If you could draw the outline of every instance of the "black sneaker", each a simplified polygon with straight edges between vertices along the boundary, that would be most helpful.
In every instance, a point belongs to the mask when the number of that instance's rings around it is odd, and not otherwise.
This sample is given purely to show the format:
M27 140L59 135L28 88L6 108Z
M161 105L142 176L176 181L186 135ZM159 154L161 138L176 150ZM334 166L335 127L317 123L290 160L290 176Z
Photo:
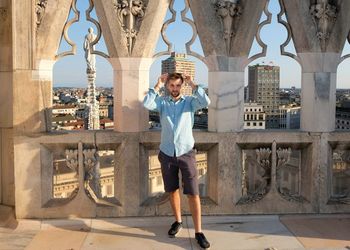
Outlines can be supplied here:
M210 244L203 233L201 232L199 233L195 233L195 239L196 239L198 244L199 244L201 248L206 249L208 249L210 246Z
M182 229L182 224L183 226L182 222L179 222L175 221L171 226L171 227L168 232L169 237L173 238L174 237L175 237L178 232Z

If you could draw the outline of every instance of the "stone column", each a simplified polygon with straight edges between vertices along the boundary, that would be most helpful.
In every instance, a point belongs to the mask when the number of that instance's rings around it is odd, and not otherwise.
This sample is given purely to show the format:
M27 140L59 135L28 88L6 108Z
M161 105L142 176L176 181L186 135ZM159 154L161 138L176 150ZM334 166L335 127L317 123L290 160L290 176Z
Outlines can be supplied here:
M301 112L301 122L300 126L302 131L317 132L327 132L334 131L335 127L336 89L337 68L340 57L340 53L298 53L301 60L302 67Z
M150 67L153 62L153 58L137 58L130 57L126 58L111 58L110 61L114 70L114 116L114 130L120 132L136 132L148 130L148 111L143 106L142 102L149 87L149 73Z
M206 58L208 69L208 79L209 95L211 102L208 112L208 130L215 132L238 132L243 130L244 126L244 74L245 58L218 56L211 56Z
M55 61L49 60L41 60L36 63L35 69L31 70L17 70L14 74L13 83L14 81L13 96L14 100L13 107L13 116L14 128L17 134L44 132L50 130L51 122L51 116L50 109L52 105L52 68Z
M52 103L52 94L53 88L52 84L53 80L53 67L56 61L52 60L41 59L37 62L36 69L32 71L32 80L35 81L38 86L38 90L37 95L39 101L37 109L39 114L39 120L37 121L38 125L38 130L41 132L50 131L52 124L52 113L51 109L53 104Z
M14 137L19 134L35 132L41 132L46 130L45 106L48 100L51 100L51 85L46 81L48 78L51 83L51 75L52 63L47 71L47 64L41 61L36 64L34 57L35 45L34 32L32 24L32 2L0 1L0 93L0 119L1 141L1 171L0 175L2 179L1 184L1 197L0 202L7 205L15 205L15 167L21 168L21 166L15 166L14 161L16 154L21 154L24 152L16 152L14 141Z
M12 116L13 138L7 141L9 146L7 150L12 158L12 162L8 165L10 173L7 177L13 186L8 196L11 202L18 210L23 203L19 194L22 190L15 188L27 183L25 177L30 178L31 174L35 173L36 166L30 169L35 172L31 173L23 172L23 163L18 159L25 154L26 155L28 164L36 164L32 160L40 157L40 151L21 147L21 145L16 143L16 139L23 135L29 135L46 131L50 114L48 111L51 106L50 104L52 92L52 56L38 56L36 52L36 42L37 34L34 8L36 4L32 1L19 2L17 1L12 1L12 45L13 49L12 62L13 71L12 76ZM31 188L26 186L28 190ZM49 43L44 44L49 46ZM44 59L51 58L48 60Z
M140 163L140 158L139 137L137 133L126 135L116 151L116 156L118 160L118 166L117 164L118 171L115 177L116 188L115 190L117 199L121 202L122 205L119 210L119 216L134 216L138 214L140 210L141 198L142 189L145 187L140 180L140 170L141 172Z
M0 204L10 205L14 205L14 189L13 156L13 47L12 42L13 38L12 33L12 15L11 0L0 1Z

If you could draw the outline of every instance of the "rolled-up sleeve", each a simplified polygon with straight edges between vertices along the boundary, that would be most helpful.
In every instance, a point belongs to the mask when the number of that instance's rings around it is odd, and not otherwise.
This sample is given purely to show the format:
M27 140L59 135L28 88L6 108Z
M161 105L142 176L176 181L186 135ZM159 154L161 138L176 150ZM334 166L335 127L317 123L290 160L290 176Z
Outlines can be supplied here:
M194 111L207 107L210 105L210 100L209 98L202 87L198 86L197 85L197 89L194 91L193 95L193 99L191 104Z
M160 111L160 97L153 88L150 88L145 97L143 101L143 105L146 109L154 111Z

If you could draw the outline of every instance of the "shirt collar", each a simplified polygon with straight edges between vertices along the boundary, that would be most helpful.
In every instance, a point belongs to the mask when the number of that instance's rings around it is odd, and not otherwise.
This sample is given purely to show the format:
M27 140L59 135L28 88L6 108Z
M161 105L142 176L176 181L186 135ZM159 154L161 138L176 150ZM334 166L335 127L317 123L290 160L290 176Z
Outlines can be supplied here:
M185 96L183 95L181 95L180 99L176 101L185 100ZM171 96L169 94L168 96L168 101L170 101L174 102Z

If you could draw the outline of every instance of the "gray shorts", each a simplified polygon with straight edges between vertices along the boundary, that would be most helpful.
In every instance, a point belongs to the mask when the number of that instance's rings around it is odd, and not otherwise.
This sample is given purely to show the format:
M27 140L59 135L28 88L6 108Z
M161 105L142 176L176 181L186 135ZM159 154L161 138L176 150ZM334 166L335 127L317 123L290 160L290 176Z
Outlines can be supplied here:
M179 168L181 172L183 188L183 193L189 195L199 195L198 182L198 176L195 157L196 153L194 149L187 153L182 155L178 157L171 157L160 151L158 155L158 158L161 164L161 168L164 185L165 192L172 192L176 191L179 187Z

